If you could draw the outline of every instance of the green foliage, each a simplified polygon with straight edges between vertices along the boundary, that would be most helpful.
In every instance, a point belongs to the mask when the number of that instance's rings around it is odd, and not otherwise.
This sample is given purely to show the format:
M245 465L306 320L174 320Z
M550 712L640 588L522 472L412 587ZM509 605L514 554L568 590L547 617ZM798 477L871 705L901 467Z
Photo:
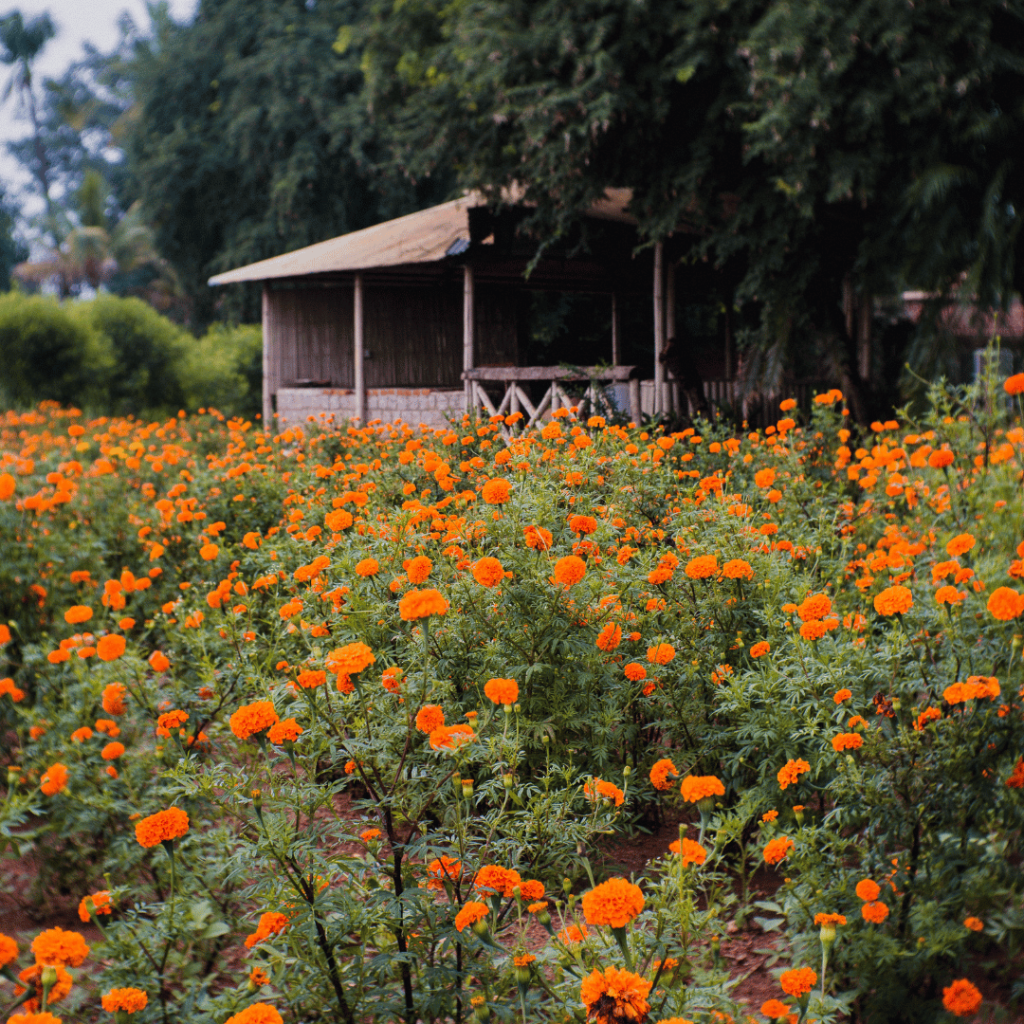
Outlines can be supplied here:
M14 267L28 257L28 249L14 234L17 215L16 207L10 202L2 187L0 187L0 292L8 291L11 286L11 274Z
M259 325L228 326L212 325L204 336L197 339L188 338L179 372L185 407L189 409L214 408L230 414L252 419L262 412L262 331Z

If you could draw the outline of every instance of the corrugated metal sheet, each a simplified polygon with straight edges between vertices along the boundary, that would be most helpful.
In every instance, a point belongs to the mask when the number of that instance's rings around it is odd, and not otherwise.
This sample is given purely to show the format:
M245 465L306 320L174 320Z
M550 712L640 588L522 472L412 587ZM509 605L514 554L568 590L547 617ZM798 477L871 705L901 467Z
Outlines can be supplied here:
M468 210L484 204L484 198L474 192L437 206L217 275L209 279L211 285L267 280L333 272L353 271L438 261L463 251L469 240ZM592 217L624 223L636 223L624 210L631 197L630 189L608 189L605 198L594 205L588 213Z

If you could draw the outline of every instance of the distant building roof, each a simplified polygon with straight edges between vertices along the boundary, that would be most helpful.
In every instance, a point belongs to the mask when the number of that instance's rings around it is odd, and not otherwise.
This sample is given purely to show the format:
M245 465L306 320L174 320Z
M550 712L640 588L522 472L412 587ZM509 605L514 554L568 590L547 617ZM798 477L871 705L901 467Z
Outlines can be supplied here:
M943 305L939 320L940 324L954 336L969 338L982 337L989 338L997 334L1004 338L1021 339L1024 335L1024 307L1018 297L1014 299L1007 310L995 313L991 310L983 310L973 305L961 303L956 297L950 297ZM910 319L915 323L919 322L927 302L936 300L937 296L931 293L922 291L907 291L902 294L903 306Z
M486 204L486 200L480 193L469 193L460 198L411 214L216 275L208 280L210 285L218 285L434 262L463 253L469 246L469 210ZM608 189L605 195L586 212L588 217L633 225L637 222L625 210L632 196L631 189Z

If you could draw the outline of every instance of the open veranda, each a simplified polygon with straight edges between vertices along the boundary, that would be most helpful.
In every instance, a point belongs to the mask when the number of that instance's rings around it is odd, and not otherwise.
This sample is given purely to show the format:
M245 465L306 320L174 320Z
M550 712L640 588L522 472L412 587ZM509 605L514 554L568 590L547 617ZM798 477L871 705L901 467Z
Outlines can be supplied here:
M1024 441L1021 374L968 389L933 388L928 415L855 428L834 390L804 409L784 400L776 425L754 432L719 423L671 434L558 411L542 429L525 432L514 416L421 431L398 425L313 423L275 435L212 411L162 422L89 418L55 405L3 416L0 449L0 747L6 772L0 821L4 857L32 867L15 896L47 905L71 894L82 924L0 934L0 997L11 1024L97 1021L226 1024L539 1021L658 1024L764 1021L1011 1019L1022 995L1024 764ZM735 927L762 930L776 953L774 997L741 1006L717 936ZM636 877L607 877L598 855L610 835L680 820L678 835Z

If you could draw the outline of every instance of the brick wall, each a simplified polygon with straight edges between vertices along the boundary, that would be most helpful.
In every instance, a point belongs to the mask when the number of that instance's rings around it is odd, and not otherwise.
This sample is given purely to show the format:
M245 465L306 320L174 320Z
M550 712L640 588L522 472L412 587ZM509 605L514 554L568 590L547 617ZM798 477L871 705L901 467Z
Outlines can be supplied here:
M423 424L436 427L447 424L446 414L460 416L464 409L464 390L439 390L408 388L367 389L366 412L368 421L381 420L388 422L399 420L412 426ZM356 399L353 390L340 388L282 388L277 391L278 423L282 429L289 425L304 424L310 416L316 417L333 415L335 423L347 420L355 415Z

